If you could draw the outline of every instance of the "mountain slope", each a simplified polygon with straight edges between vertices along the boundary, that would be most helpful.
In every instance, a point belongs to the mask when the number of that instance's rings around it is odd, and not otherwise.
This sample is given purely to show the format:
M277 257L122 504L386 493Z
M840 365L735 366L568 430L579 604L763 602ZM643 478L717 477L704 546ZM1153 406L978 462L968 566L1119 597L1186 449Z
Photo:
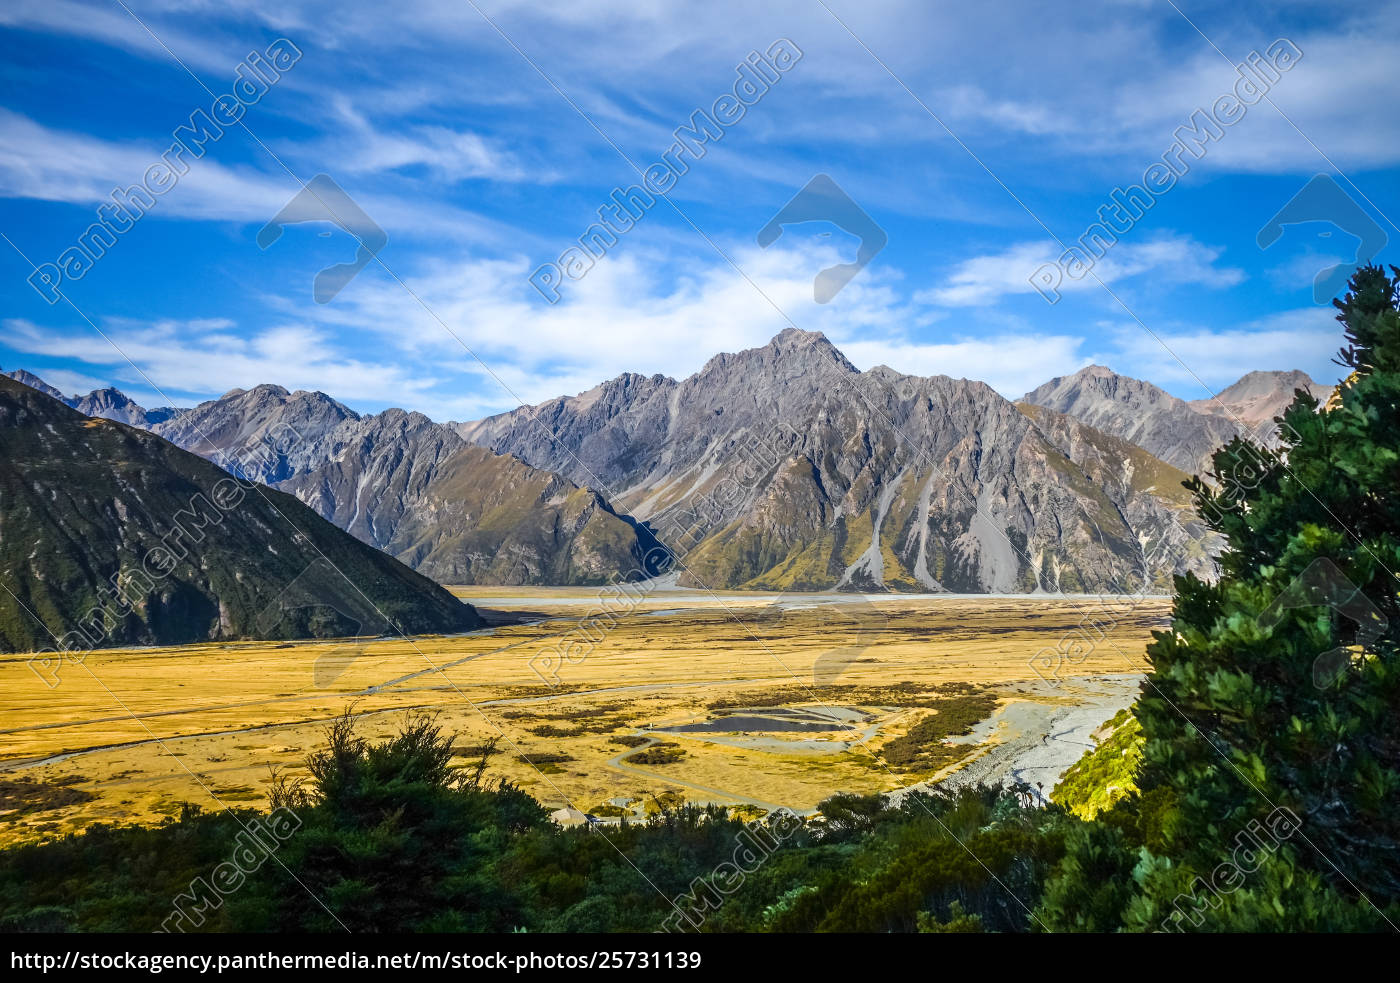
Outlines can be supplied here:
M0 649L30 650L53 645L55 636L74 646L177 643L208 639L325 637L390 630L379 613L408 633L469 630L481 624L475 611L420 575L336 529L288 494L240 485L213 464L143 430L79 414L42 393L9 380L0 380L0 577L7 589L0 597Z
M1257 428L1269 423L1293 402L1296 390L1304 389L1325 403L1333 387L1316 383L1303 371L1256 371L1248 373L1213 399L1192 400L1188 405L1200 412L1239 420L1251 428Z
M277 486L296 495L326 518L363 541L382 549L387 548L399 523L415 505L423 490L433 479L441 463L466 445L452 431L420 414L392 408L380 414L349 419L315 441L309 441L292 459L292 475Z
M1108 434L1128 440L1165 462L1188 473L1207 474L1212 452L1241 431L1228 417L1205 413L1148 382L1120 375L1102 366L1089 366L1071 375L1053 379L1024 396L1023 402L1045 407L1070 416Z
M532 468L516 459L467 445L455 432L418 414L395 409L344 424L322 439L324 464L277 483L336 524L444 584L597 584L640 566L648 539L612 511L601 497L553 473Z
M444 464L415 507L396 529L389 551L440 582L483 584L601 584L642 566L647 538L614 513L600 495L555 474L530 467L517 459L476 447L465 447Z
M859 373L823 335L788 329L762 348L717 356L686 381L625 374L577 397L562 398L457 427L472 441L593 487L650 525L662 543L682 555L683 583L774 589L852 588L921 591L1127 590L1162 581L1123 509L1023 413L984 384L938 376L920 379L883 367ZM1160 514L1139 521L1176 522Z
M148 429L152 422L146 410L115 388L104 388L92 392L83 397L64 401L70 406L85 416L98 417Z
M1036 423L1037 428L1116 504L1132 528L1137 532L1150 569L1157 571L1156 584L1165 589L1172 586L1166 574L1189 572L1208 580L1218 575L1218 566L1213 558L1224 545L1223 539L1208 528L1195 512L1191 494L1183 485L1189 476L1130 442L1095 429L1067 415L1030 403L1017 403L1018 408Z
M3 373L6 377L34 389L62 402L66 405L71 405L69 398L56 388L48 384L40 377L24 369Z

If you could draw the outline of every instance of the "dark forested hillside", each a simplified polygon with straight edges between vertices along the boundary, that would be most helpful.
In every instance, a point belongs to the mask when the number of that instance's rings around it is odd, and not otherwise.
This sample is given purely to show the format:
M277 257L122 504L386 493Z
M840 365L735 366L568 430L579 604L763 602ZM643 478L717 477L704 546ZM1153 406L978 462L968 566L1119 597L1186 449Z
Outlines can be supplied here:
M215 465L144 430L83 415L20 383L0 378L0 583L0 649L26 651L57 645L80 648L131 643L172 643L224 638L289 638L368 634L467 630L481 624L474 610L399 562L343 533L291 496L237 480Z

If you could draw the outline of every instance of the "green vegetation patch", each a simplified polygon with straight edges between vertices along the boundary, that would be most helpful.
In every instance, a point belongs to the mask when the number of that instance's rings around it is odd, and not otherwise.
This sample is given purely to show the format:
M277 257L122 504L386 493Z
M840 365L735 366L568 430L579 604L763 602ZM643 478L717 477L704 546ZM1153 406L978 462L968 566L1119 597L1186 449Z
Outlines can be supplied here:
M608 738L608 743L629 747L638 747L647 743L648 738L638 735L615 735Z
M646 765L666 765L676 763L686 757L686 752L680 745L674 742L662 742L631 754L625 759L629 764Z
M1126 708L1104 725L1110 733L1066 771L1050 796L1053 801L1084 820L1092 819L1120 800L1137 793L1136 774L1143 752L1143 738L1141 726Z
M52 782L41 782L26 778L14 779L0 779L0 815L10 820L40 812L49 811L87 802L95 798L94 794L72 786L81 781L79 776L69 776Z
M522 763L535 765L548 764L558 764L573 761L573 757L567 753L559 752L534 752L517 756L516 760Z
M948 696L931 707L934 712L915 723L906 734L888 741L878 752L888 766L905 770L923 769L936 770L956 761L967 753L968 747L943 743L947 738L971 733L973 726L989 716L996 709L998 697L986 689L969 687L967 691Z
M567 738L581 736L585 731L581 728L562 728L552 724L545 724L528 728L529 732L540 737L553 738Z

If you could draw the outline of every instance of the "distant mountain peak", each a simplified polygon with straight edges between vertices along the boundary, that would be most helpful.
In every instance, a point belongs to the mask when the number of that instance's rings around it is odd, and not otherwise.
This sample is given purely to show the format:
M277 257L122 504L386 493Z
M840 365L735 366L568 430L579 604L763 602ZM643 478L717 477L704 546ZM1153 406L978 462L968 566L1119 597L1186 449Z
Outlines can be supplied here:
M1036 394L1044 394L1052 390L1062 390L1074 385L1094 384L1096 380L1130 379L1130 377L1123 376L1106 366L1095 363L1083 367L1069 374L1056 376L1023 396L1020 401L1042 406Z
M710 359L693 379L714 377L718 373L730 374L736 367L742 372L760 375L769 367L777 367L783 374L795 370L809 375L833 368L842 373L859 374L858 370L846 357L822 332L803 330L790 327L781 331L763 346L742 350L736 353L720 353Z
M1299 380L1312 385L1313 381L1307 372L1296 370L1253 370L1243 375L1231 388L1253 383L1263 379L1277 379L1281 381L1290 381Z
M115 405L136 405L134 400L117 388L108 386L93 390L83 398L91 400L103 400L108 401Z
M809 331L791 326L783 329L769 341L769 346L775 346L794 343L808 343L820 341L830 343L822 331Z
M8 378L43 393L68 405L73 404L70 398L54 387L48 384L40 377L24 369L3 373Z
M1114 370L1106 366L1095 363L1080 369L1075 375L1104 378L1119 375Z
M810 331L790 327L784 329L770 341L766 347L780 353L803 352L810 351L820 356L831 357L844 369L851 372L859 372L834 343L832 343L822 331Z
M1207 414L1149 382L1116 373L1103 366L1091 365L1071 375L1055 378L1027 394L1022 401L1066 414L1102 431L1127 440L1188 474L1209 472L1212 452L1240 431L1231 419Z
M95 390L71 403L72 407L87 416L107 419L145 428L148 424L146 412L142 407L119 390L111 387Z
M1257 370L1247 373L1232 385L1220 391L1216 396L1191 401L1190 405L1199 412L1235 420L1251 428L1257 428L1268 424L1293 402L1297 390L1301 389L1309 392L1319 399L1325 399L1332 387L1315 383L1307 373L1299 370Z

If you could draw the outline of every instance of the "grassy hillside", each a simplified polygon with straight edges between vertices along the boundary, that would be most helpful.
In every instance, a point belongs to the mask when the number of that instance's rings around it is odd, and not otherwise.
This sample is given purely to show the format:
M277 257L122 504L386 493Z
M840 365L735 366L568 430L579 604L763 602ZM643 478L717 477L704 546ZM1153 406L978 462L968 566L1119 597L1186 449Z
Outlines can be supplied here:
M1097 746L1078 760L1063 776L1052 793L1051 800L1082 819L1091 820L1116 802L1137 792L1136 772L1142 757L1143 738L1140 724L1126 708L1105 724L1095 736Z
M474 610L402 564L340 531L289 495L236 481L215 465L141 429L83 415L19 383L0 378L0 583L0 651L28 651L55 645L58 640L83 651L97 644L165 644L209 639L334 637L339 635L468 630L482 623Z

